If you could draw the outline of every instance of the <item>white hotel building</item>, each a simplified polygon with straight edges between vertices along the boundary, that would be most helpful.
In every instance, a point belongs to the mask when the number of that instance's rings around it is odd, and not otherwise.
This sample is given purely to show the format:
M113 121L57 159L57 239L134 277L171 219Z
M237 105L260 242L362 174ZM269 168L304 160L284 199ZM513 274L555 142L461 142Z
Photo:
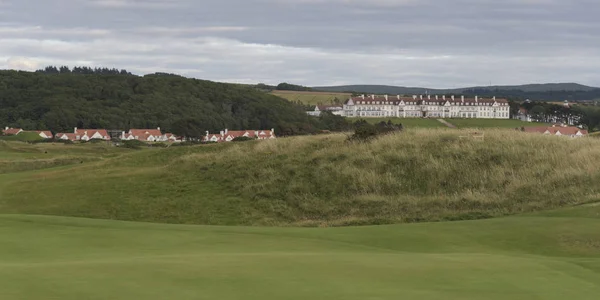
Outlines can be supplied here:
M507 99L498 99L494 98L488 99L481 98L476 96L472 98L433 95L405 97L397 96L377 96L373 95L369 96L362 95L362 96L351 98L344 103L342 115L348 117L389 117L412 118L423 117L446 118L476 118L499 119L509 119L510 109Z

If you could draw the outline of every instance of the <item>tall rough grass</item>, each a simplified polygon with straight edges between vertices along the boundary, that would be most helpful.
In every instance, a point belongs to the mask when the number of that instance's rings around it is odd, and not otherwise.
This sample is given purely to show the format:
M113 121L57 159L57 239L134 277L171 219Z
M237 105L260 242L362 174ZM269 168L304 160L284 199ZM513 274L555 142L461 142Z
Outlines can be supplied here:
M265 217L261 221L267 224L280 222L313 225L337 225L468 219L497 216L578 204L600 200L600 142L592 139L572 139L529 134L508 130L487 130L483 141L459 138L461 131L419 129L382 137L368 143L347 143L344 135L292 138L234 145L215 151L186 154L178 159L173 168L194 172L200 177L218 182L250 201L253 207Z
M82 156L97 160L64 168L35 171L20 176L0 175L0 213L46 214L158 222L207 224L254 225L334 226L473 219L501 216L600 201L600 139L590 138L576 139L523 133L515 130L485 130L485 140L460 139L467 132L447 129L412 129L397 134L380 137L368 143L347 142L344 134L287 138L273 140L130 151L97 147L93 145L52 145L0 144L0 168L11 167L13 171L29 169L30 165L20 165L25 161L71 158Z

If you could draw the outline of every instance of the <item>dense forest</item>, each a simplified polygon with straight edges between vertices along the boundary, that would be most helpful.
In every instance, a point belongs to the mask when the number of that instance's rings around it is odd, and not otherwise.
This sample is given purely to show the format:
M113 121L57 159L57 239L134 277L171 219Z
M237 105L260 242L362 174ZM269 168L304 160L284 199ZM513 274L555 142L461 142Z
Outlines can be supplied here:
M224 129L275 129L278 135L306 134L336 126L345 121L329 117L313 118L306 115L303 107L286 101L278 97L261 92L252 87L185 78L178 75L159 73L137 77L124 70L76 68L68 71L63 68L50 67L36 72L0 71L0 125L18 127L28 130L48 129L54 132L72 131L73 127L119 129L160 127L165 130L185 134L202 134L207 130L212 132Z

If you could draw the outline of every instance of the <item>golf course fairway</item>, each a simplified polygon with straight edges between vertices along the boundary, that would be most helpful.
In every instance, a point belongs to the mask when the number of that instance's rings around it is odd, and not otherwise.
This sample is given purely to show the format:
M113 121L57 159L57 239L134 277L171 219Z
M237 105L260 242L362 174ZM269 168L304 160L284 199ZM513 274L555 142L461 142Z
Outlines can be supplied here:
M600 207L592 205L549 212L487 220L337 228L282 228L173 225L44 216L0 215L0 299L309 299L597 299L600 294Z

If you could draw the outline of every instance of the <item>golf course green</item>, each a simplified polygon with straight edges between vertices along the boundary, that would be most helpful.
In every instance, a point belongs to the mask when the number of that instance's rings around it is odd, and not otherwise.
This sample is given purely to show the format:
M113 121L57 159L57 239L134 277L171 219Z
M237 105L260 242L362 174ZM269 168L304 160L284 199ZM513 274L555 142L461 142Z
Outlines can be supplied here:
M15 215L0 215L0 299L322 299L597 299L600 292L600 206L588 206L548 213L486 220L337 228L275 228L174 225L58 217Z

